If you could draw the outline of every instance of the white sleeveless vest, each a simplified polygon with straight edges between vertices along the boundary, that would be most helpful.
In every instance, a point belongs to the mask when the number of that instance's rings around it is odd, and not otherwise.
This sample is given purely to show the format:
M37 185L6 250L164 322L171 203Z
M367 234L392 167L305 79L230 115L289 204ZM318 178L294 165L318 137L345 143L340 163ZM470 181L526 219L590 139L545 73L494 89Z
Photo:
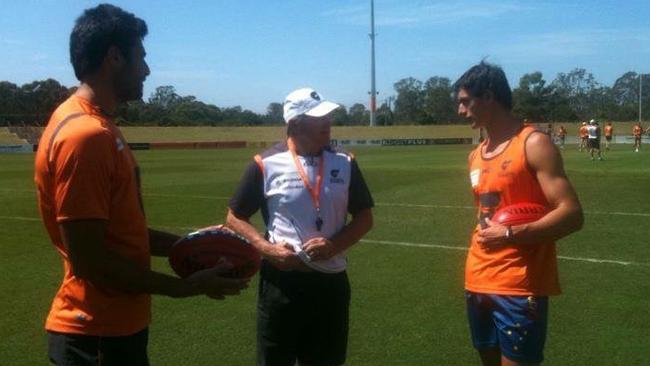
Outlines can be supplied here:
M351 157L345 153L326 150L322 152L324 165L320 194L320 216L322 220L321 231L317 229L317 212L309 191L305 186L295 165L291 152L287 150L265 157L256 159L263 170L264 184L264 195L267 203L268 213L267 233L271 243L285 242L291 244L298 253L302 252L302 247L309 239L320 236L329 239L345 227L348 211L348 200L351 172ZM320 272L333 273L345 271L347 263L345 252L341 252L328 260L318 261L304 261L308 266ZM320 156L309 157L297 156L302 165L312 187L316 188L316 181L319 171Z

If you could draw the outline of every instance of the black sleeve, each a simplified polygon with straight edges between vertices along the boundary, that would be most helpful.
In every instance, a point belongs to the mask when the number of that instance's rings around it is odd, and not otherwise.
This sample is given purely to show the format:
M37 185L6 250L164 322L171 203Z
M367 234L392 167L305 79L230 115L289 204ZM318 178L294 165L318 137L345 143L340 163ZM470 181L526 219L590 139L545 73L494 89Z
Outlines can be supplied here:
M235 215L248 218L254 215L260 208L264 202L263 175L259 166L253 161L246 169L234 195L229 202L229 208L233 211Z
M356 161L353 158L351 165L351 176L349 189L348 206L348 213L354 214L366 209L374 207L374 202L372 197L361 172Z

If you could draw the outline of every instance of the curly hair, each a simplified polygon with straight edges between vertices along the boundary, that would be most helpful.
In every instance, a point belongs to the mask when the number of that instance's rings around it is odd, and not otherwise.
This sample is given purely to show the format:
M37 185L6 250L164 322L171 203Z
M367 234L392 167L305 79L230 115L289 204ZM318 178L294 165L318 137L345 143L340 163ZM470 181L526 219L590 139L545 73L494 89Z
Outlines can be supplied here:
M118 7L108 4L101 4L95 7L87 9L76 21L70 36L70 59L77 79L81 81L100 67L110 47L115 46L120 50L127 60L130 59L130 49L147 35L148 29L145 21Z

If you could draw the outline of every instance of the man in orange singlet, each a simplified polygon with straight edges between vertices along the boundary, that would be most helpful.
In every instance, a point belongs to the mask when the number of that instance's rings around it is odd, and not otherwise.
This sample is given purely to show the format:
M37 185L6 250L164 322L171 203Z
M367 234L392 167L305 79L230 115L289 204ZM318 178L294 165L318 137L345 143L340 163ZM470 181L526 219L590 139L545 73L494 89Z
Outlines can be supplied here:
M607 122L607 123L604 129L604 133L606 142L605 149L608 150L610 149L610 145L613 137L613 132L614 130L611 122Z
M579 128L579 151L582 151L587 148L588 133L588 129L587 122L582 122L581 126Z
M131 100L141 100L143 83L149 72L142 41L147 33L146 22L113 5L103 4L87 10L78 18L70 38L70 56L75 73L81 84L75 93L55 110L41 138L35 161L35 175L40 213L52 243L62 256L64 267L64 278L51 306L45 325L48 335L48 353L50 361L58 365L116 365L143 366L149 364L147 355L148 327L151 320L151 293L178 298L205 294L214 298L237 294L246 285L246 281L221 278L213 269L204 270L184 279L150 270L150 255L166 256L178 236L148 228L142 204L139 167L113 117L119 105Z
M459 115L471 121L472 128L485 128L488 138L469 155L470 180L477 208L477 225L472 235L465 270L465 282L467 311L473 344L478 351L484 365L536 365L542 362L547 322L548 296L560 294L556 262L555 241L581 228L583 221L582 209L575 192L564 171L561 155L548 135L522 122L512 114L512 94L503 70L497 66L482 62L468 70L453 86ZM502 207L523 202L545 205L549 211L543 218L527 224L506 226L490 221L494 212Z
M567 132L563 125L559 127L556 134L560 147L560 149L564 150Z
M638 123L633 126L634 145L633 149L634 148L635 152L638 152L641 146L642 136L643 133L643 129L640 123Z

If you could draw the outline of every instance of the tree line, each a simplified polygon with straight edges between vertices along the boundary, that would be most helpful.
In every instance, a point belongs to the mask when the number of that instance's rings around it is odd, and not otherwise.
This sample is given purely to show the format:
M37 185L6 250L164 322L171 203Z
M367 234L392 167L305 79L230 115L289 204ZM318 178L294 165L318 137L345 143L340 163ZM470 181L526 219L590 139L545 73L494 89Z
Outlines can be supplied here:
M514 113L537 123L582 121L594 118L602 120L629 121L638 119L639 87L639 74L629 71L619 77L611 87L597 82L592 74L581 68L577 68L567 73L559 73L553 81L547 82L540 71L523 75L513 90ZM220 107L200 101L195 96L180 96L173 86L158 86L146 101L129 102L118 110L118 122L124 125L193 126L259 126L283 123L281 103L271 102L263 115L238 107ZM452 81L447 77L433 76L424 82L412 77L402 79L393 84L395 94L387 98L377 109L377 125L423 124L452 124L465 122L456 113L456 106L452 98ZM19 86L7 81L0 81L0 125L44 125L52 111L74 91L76 87L69 88L52 79L40 80ZM348 107L344 106L334 112L333 121L335 125L369 125L369 112L363 104L357 103ZM650 108L650 74L642 79L644 94L642 103Z

